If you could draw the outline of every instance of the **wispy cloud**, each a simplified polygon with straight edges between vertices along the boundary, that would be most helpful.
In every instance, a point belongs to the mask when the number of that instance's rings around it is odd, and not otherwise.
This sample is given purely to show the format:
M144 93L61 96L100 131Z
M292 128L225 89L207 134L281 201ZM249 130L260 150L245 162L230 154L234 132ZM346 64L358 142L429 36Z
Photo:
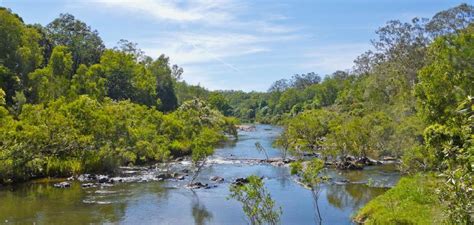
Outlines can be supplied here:
M159 20L163 20L177 22L201 22L213 24L216 23L223 23L232 20L232 10L238 6L234 3L227 0L195 0L186 2L180 1L154 0L99 0L96 2L107 7L112 8L130 11L134 11L141 14L151 16Z
M232 63L232 59L243 56L249 56L272 51L276 43L286 42L302 38L300 34L294 34L300 27L283 25L282 22L288 18L278 13L252 10L252 2L236 0L202 0L182 1L148 0L98 0L99 6L117 10L139 14L155 20L160 24L177 24L172 28L151 37L143 37L139 40L132 40L139 43L143 50L149 55L155 57L163 53L170 56L171 61L186 68L193 67L193 69L187 69L185 74L194 73L198 65L205 67L212 63L223 65L224 72L241 73L239 66ZM202 69L199 74L192 74L191 78L198 76L205 80Z
M366 51L372 48L369 43L355 43L353 44L344 44L332 45L309 49L304 56L306 59L302 61L299 67L303 69L324 73L329 73L333 72L337 70L343 70L352 68L354 59Z

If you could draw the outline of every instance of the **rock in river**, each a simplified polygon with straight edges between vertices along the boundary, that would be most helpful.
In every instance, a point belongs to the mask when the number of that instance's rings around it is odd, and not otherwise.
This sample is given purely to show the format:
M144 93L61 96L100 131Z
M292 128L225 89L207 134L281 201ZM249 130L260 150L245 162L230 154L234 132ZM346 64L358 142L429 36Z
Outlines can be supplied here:
M224 178L217 176L212 176L211 175L210 180L215 182L219 182L219 183L224 181Z
M84 183L80 185L82 186L80 187L87 188L95 187L97 186L93 183Z
M71 183L67 182L59 182L61 183L57 183L53 185L54 187L59 188L67 188L71 186Z
M238 178L232 183L235 185L243 185L249 183L249 180L246 178Z

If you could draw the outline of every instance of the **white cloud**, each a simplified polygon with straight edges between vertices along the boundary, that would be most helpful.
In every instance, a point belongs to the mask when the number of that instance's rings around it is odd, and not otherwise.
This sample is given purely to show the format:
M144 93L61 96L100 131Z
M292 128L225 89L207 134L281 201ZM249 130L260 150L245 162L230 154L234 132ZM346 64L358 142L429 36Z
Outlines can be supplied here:
M148 54L155 57L162 53L169 55L174 62L182 65L186 65L213 62L218 62L229 66L231 64L224 62L228 59L241 56L254 54L271 51L271 44L277 42L300 39L299 35L262 35L235 33L210 33L206 34L192 33L181 33L169 33L155 40L141 40L147 46L143 50Z
M133 11L145 15L151 16L159 20L178 22L202 22L212 24L223 23L233 19L232 11L238 8L236 4L227 0L196 0L184 2L182 1L154 0L99 0L96 2L105 5L103 6L129 11Z

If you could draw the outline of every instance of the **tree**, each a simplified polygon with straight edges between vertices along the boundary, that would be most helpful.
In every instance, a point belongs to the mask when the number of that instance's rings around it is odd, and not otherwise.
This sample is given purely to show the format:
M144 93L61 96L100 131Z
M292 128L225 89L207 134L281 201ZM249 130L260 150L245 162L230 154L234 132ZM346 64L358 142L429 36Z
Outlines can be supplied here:
M145 55L144 51L138 48L138 44L121 38L117 44L119 46L115 47L114 46L114 50L120 51L125 53L128 54L133 55L135 59L139 62L144 61L146 56Z
M106 83L107 81L102 67L98 64L93 65L89 68L82 63L77 70L75 75L73 77L71 83L71 94L75 96L86 94L93 98L101 100L105 97L107 92Z
M317 84L321 82L321 77L313 72L312 72L305 74L300 74L302 75L297 74L292 77L291 86L298 89L303 89L310 86L314 84Z
M287 156L289 150L293 144L291 141L291 138L286 127L285 127L280 136L275 139L274 145L281 147L283 152L283 160L286 160Z
M33 72L29 74L29 79L31 79L32 87L31 95L34 103L42 102L46 102L57 98L61 96L65 96L69 88L71 73L72 75L72 55L65 46L56 46L53 51L47 67L40 69L38 69Z
M174 88L176 80L174 80L172 76L172 72L169 66L169 58L163 55L162 54L159 58L154 61L150 67L151 72L156 78L156 93L159 100L159 104L158 107L161 111L168 112L176 109L178 105L178 102Z
M0 43L0 63L8 68L14 68L17 63L17 52L20 47L24 28L22 19L19 16L4 8L0 8L0 39L2 40Z
M227 99L221 94L217 92L213 92L211 93L210 93L207 99L209 100L207 100L212 107L220 111L224 116L228 116L232 115L233 108L230 105Z
M300 181L306 186L310 188L314 202L316 210L318 224L322 224L322 219L318 203L319 196L320 190L320 183L324 181L324 178L320 176L320 172L324 167L324 163L321 159L314 158L313 160L303 163L299 162L295 162L291 164L291 173L300 177Z
M286 79L281 79L276 81L275 81L268 90L268 92L283 92L289 88L290 86L289 81Z
M474 20L474 6L463 3L455 7L437 13L426 26L427 30L431 33L434 38L445 35L449 35L466 29Z
M419 103L419 110L422 117L429 126L424 131L425 149L435 158L433 167L437 168L445 179L445 182L441 189L441 199L447 202L450 207L447 207L450 223L459 224L467 224L472 223L472 190L474 186L472 181L474 149L472 145L473 125L473 110L474 80L472 76L474 72L474 29L471 27L458 33L437 38L429 50L430 63L420 71L420 82L416 88L416 93Z
M297 116L291 119L287 123L287 131L292 144L292 149L302 152L306 152L311 154L315 154L320 151L325 137L328 134L330 121L334 118L334 114L330 111L320 109L322 110L311 110L305 111Z
M135 58L132 55L122 52L110 50L106 50L102 56L100 60L100 64L103 69L107 79L107 92L109 97L115 100L122 100L131 99L134 95L134 90L132 82L136 68Z
M238 201L242 204L242 208L247 217L252 225L270 224L274 225L279 223L280 217L282 213L281 208L275 208L275 203L271 196L268 192L264 186L262 179L253 175L246 178L249 182L246 184L234 184L230 186L230 197Z
M416 95L418 99L419 107L421 114L427 122L444 124L453 117L460 102L464 100L466 96L474 96L474 79L472 75L474 71L474 27L458 34L438 38L430 47L429 53L430 63L419 72L419 77L420 81L416 87Z
M39 44L40 36L37 31L33 28L28 27L23 24L23 20L17 15L6 9L0 7L0 40L2 40L0 43L0 87L3 88L6 93L6 100L9 106L13 104L13 98L16 94L16 92L23 92L27 90L28 86L28 74L40 66L43 60L42 53L43 49Z
M198 176L205 164L208 156L212 155L214 151L214 145L220 140L219 135L217 132L208 128L203 128L199 135L193 139L191 147L192 149L192 160L195 167L197 168L191 180L190 179L190 184L194 182L194 181Z
M76 19L72 14L60 14L59 17L54 20L46 26L46 31L50 40L54 46L63 45L68 47L71 51L73 55L73 70L75 71L81 63L89 66L99 62L101 56L105 49L103 42L96 30L92 30L90 26L81 21Z
M269 161L269 157L267 152L265 148L262 146L260 142L255 142L255 146L258 152L263 152L265 155L267 163Z

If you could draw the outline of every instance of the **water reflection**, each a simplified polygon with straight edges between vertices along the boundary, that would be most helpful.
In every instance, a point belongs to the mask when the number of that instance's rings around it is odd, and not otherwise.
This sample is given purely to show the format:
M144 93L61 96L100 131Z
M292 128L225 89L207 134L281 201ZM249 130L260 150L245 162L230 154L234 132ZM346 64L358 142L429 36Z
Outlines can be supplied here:
M385 188L369 187L364 184L351 184L341 185L333 184L327 186L330 186L326 188L326 197L328 202L335 207L341 209L350 209L351 211L355 211L364 205L370 200L379 195L383 194L387 189Z
M227 200L229 185L234 179L252 174L265 177L265 184L277 204L283 207L282 224L315 224L315 209L310 191L295 183L287 167L277 167L266 164L245 164L222 162L205 167L197 180L203 183L214 184L218 187L193 192L183 187L189 180L180 181L129 183L119 183L111 187L81 188L79 183L73 183L72 187L67 189L57 189L46 183L20 185L0 190L0 223L29 224L102 224L106 223L121 224L245 224L245 216L238 201ZM383 188L368 187L366 183L370 179L380 186L389 186L398 180L398 173L389 167L371 167L360 171L339 171L332 169L326 169L324 174L334 178L334 181L345 181L338 185L329 183L321 185L318 201L319 207L324 224L351 224L350 215L368 201L387 190ZM227 157L246 159L264 158L264 155L257 152L254 144L257 139L266 149L271 157L279 156L279 150L270 146L277 133L277 128L268 131L268 126L257 126L257 131L253 133L245 133L244 137L216 151L216 157L221 159ZM209 178L216 175L224 178L224 183L213 183ZM174 165L181 171L187 164ZM153 171L148 171L150 176L154 176Z
M200 202L198 195L194 194L195 197L194 198L192 202L192 215L194 219L194 223L197 225L204 225L211 221L213 217L213 214L209 211L206 209L205 205Z
M52 224L64 223L73 224L110 223L116 223L122 219L127 206L126 202L122 202L111 204L105 202L102 204L94 204L84 203L83 201L88 193L84 190L77 183L67 190L54 188L50 185L44 184L18 185L9 190L1 190L0 193L0 221L23 224L27 223Z

